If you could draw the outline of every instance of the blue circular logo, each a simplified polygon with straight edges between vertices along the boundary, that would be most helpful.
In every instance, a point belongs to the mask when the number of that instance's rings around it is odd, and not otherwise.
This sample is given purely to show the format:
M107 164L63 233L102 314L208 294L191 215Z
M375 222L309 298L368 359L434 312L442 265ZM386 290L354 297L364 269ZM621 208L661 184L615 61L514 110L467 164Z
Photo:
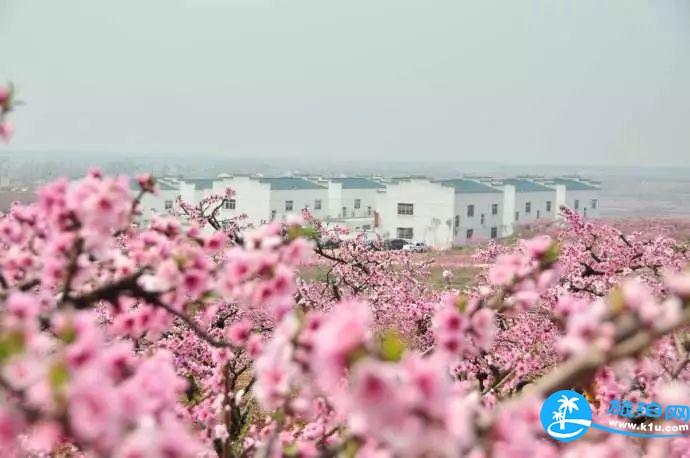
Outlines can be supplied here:
M584 396L572 390L563 390L552 393L545 401L542 406L540 416L542 425L547 434L554 439L563 442L571 442L583 436L588 430L592 422L592 413L590 405Z

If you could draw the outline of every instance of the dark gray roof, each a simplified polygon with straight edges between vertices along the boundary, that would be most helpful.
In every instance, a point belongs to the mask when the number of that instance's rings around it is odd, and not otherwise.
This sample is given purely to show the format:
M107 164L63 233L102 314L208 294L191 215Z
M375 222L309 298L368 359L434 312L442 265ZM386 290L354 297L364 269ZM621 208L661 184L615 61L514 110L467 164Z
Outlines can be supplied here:
M567 191L568 190L574 191L581 190L599 190L600 188L591 184L583 182L578 180L565 178L554 178L553 180L555 183L565 185Z
M343 189L378 189L385 188L385 185L377 181L371 179L360 177L348 177L344 178L336 178L332 179L332 181L341 183Z
M413 180L420 180L433 181L438 182L433 180L427 176L423 175L408 175L406 176L399 176L391 177L385 180L385 183L392 184L399 184L403 182L409 182Z
M213 183L217 179L211 178L195 178L191 179L183 179L187 183L194 184L197 190L208 189L212 189Z
M263 183L269 183L271 190L295 190L318 189L325 189L325 187L311 181L297 177L270 177L266 178L260 178L259 181Z
M171 183L165 182L159 182L159 188L162 190L179 190L179 187Z
M505 184L514 185L516 192L544 192L549 191L553 193L554 189L535 182L530 180L522 179L505 179L501 181Z
M456 193L501 193L502 191L477 181L464 179L447 179L445 180L441 180L441 183L445 186L449 186L454 187Z

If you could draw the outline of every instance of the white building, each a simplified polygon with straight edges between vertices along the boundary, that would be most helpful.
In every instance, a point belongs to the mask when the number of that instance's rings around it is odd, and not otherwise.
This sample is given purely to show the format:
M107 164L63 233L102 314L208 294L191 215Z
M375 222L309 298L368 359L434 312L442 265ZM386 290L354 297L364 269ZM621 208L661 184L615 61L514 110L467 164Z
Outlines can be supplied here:
M517 225L552 220L559 217L559 207L566 205L589 217L598 217L600 188L597 183L577 177L519 177L498 180L490 177L471 177L437 180L421 177L409 177L388 179L357 177L332 178L316 177L271 177L226 175L208 179L176 179L166 178L159 180L160 192L158 196L146 195L142 201L143 219L149 219L154 214L165 214L172 209L178 196L188 203L196 204L211 194L225 195L227 187L234 190L234 196L225 201L217 216L222 220L246 214L247 222L256 226L275 219L281 219L307 209L328 225L344 227L354 231L375 231L385 239L403 239L414 242L424 242L433 247L442 248L512 235Z
M142 196L139 207L141 211L140 221L144 223L148 222L154 215L167 215L171 213L177 199L181 194L181 181L175 178L163 177L157 180L159 192L155 195L147 193ZM131 186L133 195L136 195L140 188L136 181L133 181Z
M183 201L190 204L196 204L212 193L213 191L214 184L217 180L210 178L185 178L180 181L180 193Z
M299 214L304 209L309 209L311 213L331 226L339 226L354 230L372 230L374 226L376 198L377 191L386 187L380 182L372 179L353 177L344 178L272 177L242 176L230 176L214 180L210 188L206 182L200 182L209 190L205 193L190 194L196 201L211 193L224 195L225 189L230 188L235 192L233 198L228 200L219 213L221 219L237 216L243 214L247 216L247 222L257 225L276 219L283 219L292 214ZM201 180L186 180L199 182Z
M219 211L218 218L222 221L242 215L246 216L245 222L256 227L270 220L271 210L270 204L271 200L271 189L270 184L262 182L249 176L240 176L226 177L215 181L213 186L210 192L216 195L225 196L227 188L231 188L234 192L234 195L227 199Z
M379 217L377 229L384 239L402 239L410 241L423 241L431 246L440 247L448 247L452 245L454 237L453 227L455 211L455 193L452 186L446 186L439 182L430 180L424 177L411 177L394 179L386 183L386 189L379 191L377 205Z
M292 214L298 214L304 209L309 209L315 217L320 218L327 216L327 209L326 205L328 197L328 188L325 186L314 181L299 177L276 177L274 178L259 178L260 182L268 184L270 188L270 220L281 219Z
M505 208L514 209L515 191L510 185L498 188L473 179L451 179L436 181L420 177L412 177L393 180L387 184L385 191L379 193L378 209L380 218L378 230L384 238L398 238L416 242L423 242L434 247L447 247L511 235L513 230L512 221L504 221Z
M515 197L514 222L519 225L548 220L553 220L558 216L560 204L559 197L564 191L557 189L558 185L547 186L531 179L523 177L519 178L507 179L501 180L501 185L509 185L515 187Z
M246 215L246 222L256 226L275 219L283 219L290 215L299 214L304 209L310 209L317 218L324 218L327 214L325 209L328 201L328 188L323 185L301 177L267 177L241 176L224 177L215 179L200 179L184 180L182 196L183 200L196 204L209 195L214 194L224 196L228 187L234 191L233 197L227 200L219 212L218 216L220 220Z
M325 180L328 187L328 212L324 220L330 226L339 226L358 231L371 231L376 225L378 192L387 188L382 182L373 179L360 177L347 177L345 178L333 178Z
M454 191L453 245L460 245L477 241L506 236L512 234L512 224L505 224L503 218L504 208L513 208L512 201L514 197L511 193L510 188L504 189L498 188L474 179L457 179L441 180L443 185L452 187Z
M595 218L599 216L599 198L601 191L600 183L578 177L567 177L560 177L550 180L557 185L565 188L564 192L565 196L563 200L563 204L586 217Z

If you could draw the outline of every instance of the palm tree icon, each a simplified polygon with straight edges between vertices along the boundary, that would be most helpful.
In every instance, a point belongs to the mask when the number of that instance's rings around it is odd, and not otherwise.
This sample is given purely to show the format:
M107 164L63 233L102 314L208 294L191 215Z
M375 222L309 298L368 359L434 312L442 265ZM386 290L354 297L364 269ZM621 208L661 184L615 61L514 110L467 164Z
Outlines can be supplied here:
M579 410L577 404L578 398L574 397L570 397L570 398L565 395L561 395L560 399L557 401L559 405L558 410L553 412L553 420L560 422L559 429L563 430L565 427L566 414L572 413L575 409L575 411Z

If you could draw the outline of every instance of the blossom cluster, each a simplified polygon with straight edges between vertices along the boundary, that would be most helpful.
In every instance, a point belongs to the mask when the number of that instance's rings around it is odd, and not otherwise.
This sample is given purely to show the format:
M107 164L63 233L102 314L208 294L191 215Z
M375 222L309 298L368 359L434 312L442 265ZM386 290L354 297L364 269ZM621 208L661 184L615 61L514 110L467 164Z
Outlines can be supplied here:
M139 228L135 223L141 193L156 191L149 177L140 177L141 192L137 198L132 195L127 177L104 177L96 169L80 181L59 180L40 189L36 205L16 205L0 219L0 296L2 303L0 342L0 385L4 388L2 406L6 429L4 449L46 453L66 444L96 455L121 456L160 454L185 457L203 451L213 422L195 426L199 411L207 405L192 398L190 379L208 395L214 392L202 384L217 387L230 360L235 364L245 352L255 354L261 340L251 332L261 316L274 321L291 305L295 285L293 269L311 252L310 243L300 237L282 237L282 224L268 225L246 234L243 248L235 246L224 232L205 232L196 224L184 224L177 218L155 218L148 227ZM213 353L202 380L193 380L192 352ZM231 313L235 319L213 326L221 314ZM225 409L209 395L216 417ZM218 390L225 399L228 390ZM188 406L178 401L189 398Z
M5 142L9 142L14 133L14 124L9 120L7 116L13 109L16 103L14 95L15 92L13 84L3 85L0 84L0 138Z
M219 212L225 204L234 197L235 191L230 188L226 188L223 194L212 193L207 195L195 204L191 204L185 201L179 195L171 212L172 214L197 225L201 228L210 227L215 230L224 232L230 239L236 243L241 242L240 238L243 231L252 226L246 223L247 215L243 214L226 218L221 218Z
M471 289L438 293L427 286L427 258L382 250L379 242L325 227L309 215L252 228L238 227L228 232L214 211L228 196L210 197L202 207L180 203L181 214L154 218L146 226L138 223L140 197L157 189L151 176L138 176L139 191L133 194L127 177L108 177L95 170L79 181L58 180L41 188L35 205L15 205L0 221L0 446L8 456L75 453L93 456L414 456L578 456L587 452L681 454L685 443L677 440L653 447L601 437L561 447L546 439L534 413L541 397L559 388L585 391L600 415L610 399L645 402L672 394L682 399L690 376L686 325L690 320L690 274L682 269L688 252L670 239L646 239L587 222L568 213L568 226L556 237L543 236L521 241L514 247L491 246L491 264Z
M638 364L637 355L657 338L688 325L688 273L671 274L664 280L671 293L664 301L654 297L651 290L631 282L622 286L624 304L618 304L616 294L595 304L574 296L563 296L551 319L560 321L566 331L554 326L550 340L555 348L566 347L590 309L606 308L609 312L588 317L590 335L576 346L579 353L554 357L535 371L525 354L541 335L528 334L508 354L503 348L507 336L520 340L516 332L526 332L522 322L516 321L539 306L541 294L558 284L557 246L550 238L540 237L519 243L520 254L505 254L487 273L496 288L482 287L472 295L448 294L433 310L434 347L425 351L407 347L396 338L377 331L369 304L345 299L327 313L287 314L257 361L255 393L263 409L283 413L270 419L251 441L252 448L274 447L303 456L336 453L344 448L365 456L377 454L400 456L511 456L518 452L531 456L558 456L559 448L545 440L534 409L542 395L564 387L592 390L589 394L603 406L602 391L609 389L591 372L606 372L622 364ZM596 442L573 445L570 454L597 447L600 451L623 450L630 454L644 452L638 444L623 444L605 437ZM563 374L540 374L563 360L571 365ZM495 366L507 355L511 355L514 366L506 370ZM510 379L528 378L528 388L522 389ZM665 454L677 450L678 442L669 441Z
M312 230L308 235L314 242L315 257L312 267L323 274L314 279L300 279L297 306L324 311L331 308L342 299L354 297L367 301L372 312L375 327L380 330L394 330L415 346L427 348L432 342L431 321L433 305L439 301L439 294L429 286L430 264L427 260L417 258L403 251L383 250L383 240L366 240L363 234L351 235L339 228L327 228L306 210L303 215L303 220Z

